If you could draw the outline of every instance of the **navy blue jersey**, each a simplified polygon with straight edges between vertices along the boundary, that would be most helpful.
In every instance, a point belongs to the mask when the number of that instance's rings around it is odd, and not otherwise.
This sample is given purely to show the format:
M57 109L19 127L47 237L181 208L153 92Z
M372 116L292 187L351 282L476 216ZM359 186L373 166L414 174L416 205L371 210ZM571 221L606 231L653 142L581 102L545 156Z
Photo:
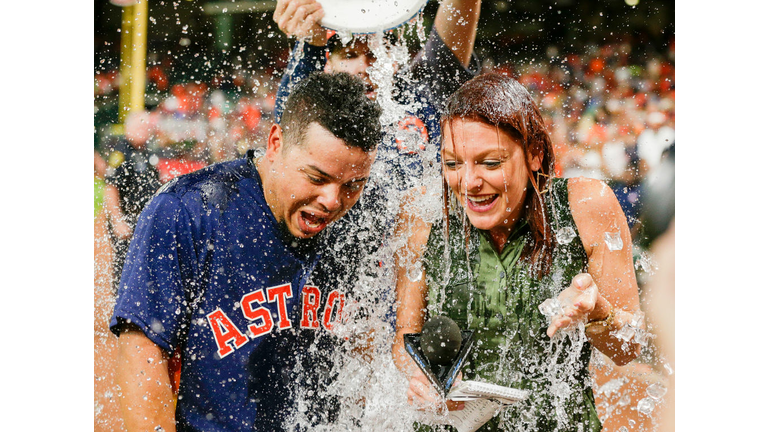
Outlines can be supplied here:
M317 260L318 238L302 240L294 237L276 221L265 200L259 175L249 152L246 158L214 165L176 179L162 188L141 214L127 257L110 328L118 335L123 323L135 324L156 344L169 353L180 350L182 359L180 384L176 416L178 431L207 431L280 430L295 379L290 374L306 335L329 330L340 320L345 300L343 293L322 291L305 283Z

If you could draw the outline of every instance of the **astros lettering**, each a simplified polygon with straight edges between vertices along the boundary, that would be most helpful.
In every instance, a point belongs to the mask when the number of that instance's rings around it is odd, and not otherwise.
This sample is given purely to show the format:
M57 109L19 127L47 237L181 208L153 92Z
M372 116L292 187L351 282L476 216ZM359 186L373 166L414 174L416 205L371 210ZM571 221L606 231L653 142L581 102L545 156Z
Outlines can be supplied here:
M293 324L289 317L288 304L287 300L293 298L293 292L291 284L283 284L262 289L258 289L243 295L239 303L240 310L249 323L244 332L239 328L235 324L222 309L218 308L206 316L218 348L217 353L220 358L224 358L250 341L271 333L276 325L279 331L292 328ZM305 285L301 293L301 319L299 324L301 329L317 330L321 326L327 330L331 330L335 324L341 321L345 300L345 295L337 290L331 291L328 295L325 302L322 302L322 292L315 286ZM267 304L277 305L276 322Z

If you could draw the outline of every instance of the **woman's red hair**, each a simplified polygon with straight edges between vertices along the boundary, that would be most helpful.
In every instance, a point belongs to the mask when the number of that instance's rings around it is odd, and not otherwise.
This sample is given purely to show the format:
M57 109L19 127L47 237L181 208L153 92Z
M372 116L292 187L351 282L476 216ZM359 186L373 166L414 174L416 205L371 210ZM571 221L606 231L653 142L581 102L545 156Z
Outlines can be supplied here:
M531 170L529 158L525 158L530 184L524 200L524 210L523 217L529 224L533 239L533 243L526 245L522 255L533 263L532 273L539 278L550 270L554 245L554 236L549 223L547 223L542 194L548 187L550 175L554 172L554 152L551 140L545 128L545 123L538 108L527 90L515 79L499 73L488 73L478 76L461 86L446 102L441 121L445 130L445 124L459 118L481 121L505 131L520 142L526 156L541 158L541 168L535 173Z

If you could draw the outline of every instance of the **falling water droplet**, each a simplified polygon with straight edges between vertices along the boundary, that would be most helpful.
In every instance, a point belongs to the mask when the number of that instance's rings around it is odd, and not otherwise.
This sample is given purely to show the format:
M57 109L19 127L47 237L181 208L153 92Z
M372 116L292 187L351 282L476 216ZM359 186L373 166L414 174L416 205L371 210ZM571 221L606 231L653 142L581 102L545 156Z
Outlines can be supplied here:
M568 244L576 237L576 231L571 227L565 227L560 229L556 233L556 239L558 243L563 245Z
M410 267L407 272L407 277L413 282L417 282L421 280L423 274L422 269L420 265L415 265L411 267Z
M555 298L549 298L539 305L539 310L545 317L550 318L562 312L563 310L562 306L559 301Z
M663 366L668 375L672 375L674 373L673 369L669 363L665 363L664 366Z
M608 247L610 251L617 251L623 249L623 241L621 237L621 233L619 232L612 233L606 232L605 235L605 242Z
M647 397L639 401L637 407L637 411L647 416L651 414L655 406L653 399Z
M631 401L630 396L626 394L622 396L617 403L620 406L627 406Z
M666 387L659 383L655 383L647 387L646 392L652 398L657 401L661 400L667 391Z

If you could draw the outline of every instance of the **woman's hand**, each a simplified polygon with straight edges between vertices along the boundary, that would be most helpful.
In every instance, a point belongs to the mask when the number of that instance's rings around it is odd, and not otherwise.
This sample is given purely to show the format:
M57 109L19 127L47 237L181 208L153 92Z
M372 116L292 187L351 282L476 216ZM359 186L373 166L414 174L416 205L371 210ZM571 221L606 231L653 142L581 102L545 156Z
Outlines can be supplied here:
M464 402L454 401L443 399L424 374L420 369L416 369L411 377L407 394L408 396L408 403L415 406L419 410L441 413L448 411L460 410L464 409ZM461 381L461 373L454 384L454 386Z
M581 273L574 277L570 286L560 293L558 300L563 307L562 313L554 316L547 330L547 336L553 337L557 330L568 327L580 321L593 321L606 318L610 312L610 306L606 300L601 296L595 283L592 277L589 273ZM596 307L599 303L600 307Z

